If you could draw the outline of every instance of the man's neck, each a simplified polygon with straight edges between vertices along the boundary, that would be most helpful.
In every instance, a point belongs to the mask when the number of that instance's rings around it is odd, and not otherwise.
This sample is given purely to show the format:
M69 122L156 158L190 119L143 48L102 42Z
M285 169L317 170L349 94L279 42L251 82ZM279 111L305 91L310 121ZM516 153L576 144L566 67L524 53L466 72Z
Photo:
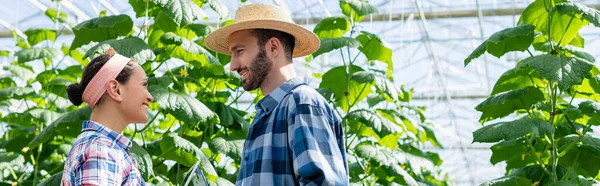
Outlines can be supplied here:
M97 105L98 108L94 108L91 115L90 120L91 120L98 123L103 125L112 130L118 133L121 133L125 127L129 124L121 117L120 113L118 113L117 109L112 109L115 108L108 105ZM108 104L110 103L105 103Z
M288 64L281 66L277 66L277 68L273 69L271 71L267 76L263 82L260 87L263 94L263 95L267 95L269 94L278 87L282 84L295 77L296 77L296 73L292 63L288 63Z

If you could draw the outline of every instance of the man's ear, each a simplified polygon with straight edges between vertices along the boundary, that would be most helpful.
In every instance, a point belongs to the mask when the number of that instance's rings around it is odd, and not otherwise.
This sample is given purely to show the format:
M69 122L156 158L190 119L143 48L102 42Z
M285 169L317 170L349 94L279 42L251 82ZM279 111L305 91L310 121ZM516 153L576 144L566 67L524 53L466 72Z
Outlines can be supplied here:
M113 80L108 81L108 82L106 85L106 91L109 96L112 99L118 102L120 102L124 99L123 98L121 95L121 89L120 91L121 86L120 86L119 82L113 79Z
M279 55L283 55L283 48L282 44L279 39L273 37L267 41L265 49L267 50L266 52L270 54L274 58Z

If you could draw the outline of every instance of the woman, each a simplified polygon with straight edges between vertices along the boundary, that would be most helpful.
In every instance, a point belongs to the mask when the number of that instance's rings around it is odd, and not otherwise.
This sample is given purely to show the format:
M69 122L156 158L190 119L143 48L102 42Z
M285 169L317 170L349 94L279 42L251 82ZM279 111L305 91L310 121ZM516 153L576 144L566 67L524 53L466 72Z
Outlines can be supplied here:
M82 123L82 133L73 141L73 146L65 163L61 184L66 186L75 185L144 185L144 181L133 159L129 153L132 142L121 133L125 127L131 123L147 123L147 113L148 105L153 99L147 89L148 80L144 71L135 61L115 53L111 49L108 54L104 54L93 59L84 70L81 82L69 85L67 91L70 101L75 105L80 105L85 101L92 109L91 119Z

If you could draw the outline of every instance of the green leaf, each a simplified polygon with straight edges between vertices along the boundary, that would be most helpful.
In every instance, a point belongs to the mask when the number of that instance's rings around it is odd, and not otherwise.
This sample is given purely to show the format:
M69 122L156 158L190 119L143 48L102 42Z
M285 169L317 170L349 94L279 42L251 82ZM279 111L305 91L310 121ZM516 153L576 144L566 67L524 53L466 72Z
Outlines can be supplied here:
M16 84L11 77L5 76L7 77L4 77L0 78L0 90L6 88L11 87L15 87L16 85Z
M12 34L14 39L16 43L16 46L20 47L22 49L31 48L31 46L27 43L26 39L17 34L18 33L14 30L12 30Z
M46 40L55 41L57 36L57 34L56 30L48 29L29 29L24 32L27 35L27 39L30 45L35 45L41 42Z
M147 45L145 41L139 38L135 37L128 37L128 38L117 40L107 40L96 45L88 50L84 56L84 58L88 58L92 59L98 56L107 53L108 49L112 48L119 54L130 58L135 61L139 64L143 64L147 61L153 61L156 57L151 48Z
M172 33L167 33L162 36L160 40L167 46L167 51L172 51L170 57L178 58L195 66L199 68L210 67L212 74L223 74L224 69L220 62L211 54L205 49L197 44L182 37L176 35Z
M383 137L392 134L398 133L402 131L402 130L399 126L385 118L381 115L379 113L368 110L364 110L356 110L349 113L345 116L346 119L358 121L374 130L378 136Z
M69 50L69 47L65 45L64 44L61 48L62 51L65 56L69 56L78 62L79 62L80 65L85 66L89 63L89 59L84 58L84 50L81 49L81 48L73 50Z
M54 121L48 126L44 128L44 130L31 141L29 145L30 148L33 148L49 140L58 132L61 136L69 136L73 137L78 135L81 130L81 123L85 120L89 120L91 113L91 108L87 106L86 107L70 112L64 114L60 117Z
M542 37L546 42L548 39L548 35L551 35L553 41L557 43L560 42L563 46L571 41L577 34L579 29L583 26L587 24L587 21L577 18L571 20L572 15L561 15L555 11L549 14L548 10L554 10L554 5L560 3L565 2L565 0L554 0L553 2L554 4L548 2L544 0L537 0L530 4L523 12L519 21L519 24L531 24L535 26L535 29L543 34ZM548 18L551 14L552 21L550 24L550 33L548 33ZM567 30L567 25L569 25L569 29ZM565 30L567 31L565 34Z
M196 125L199 123L206 124L212 124L219 123L219 117L198 100L186 94L181 93L170 89L165 87L152 86L148 89L154 98L156 102L160 105L160 108L164 110L168 113L174 116L179 120L183 121L187 124Z
M49 18L54 22L66 23L67 21L67 14L66 14L62 12L57 12L55 9L49 8L45 11L45 15Z
M204 24L191 24L186 26L195 33L196 33L196 35L200 37L204 37L215 30L212 26Z
M362 44L358 49L366 56L369 61L376 60L382 62L387 63L387 77L392 79L393 68L392 51L391 46L386 42L381 39L378 35L364 31L362 31L360 35L355 38Z
M490 38L485 41L472 52L464 61L464 65L467 66L472 60L477 58L482 55L485 51L499 58L505 54L511 51L523 51L527 50L533 41L534 37L534 32L535 26L528 24L525 24L510 28L504 29L491 35Z
M394 102L398 101L398 96L399 92L397 87L396 87L394 83L387 78L378 74L364 71L359 71L361 72L357 72L352 75L351 80L357 81L359 83L374 83L375 87L381 92L385 94L382 94L389 100L394 101Z
M176 133L168 132L163 135L163 138L160 142L160 146L162 153L160 156L164 158L169 160L173 160L185 166L190 167L199 161L200 162L200 166L206 174L212 175L216 175L216 172L210 161L199 148L189 141L179 136Z
M566 2L555 5L555 9L561 14L573 14L573 13L581 15L581 17L591 23L596 27L600 27L600 11L597 10L580 3L570 2Z
M544 95L540 90L534 87L526 87L526 88L499 93L491 96L475 107L476 110L482 112L482 115L479 121L483 123L490 120L507 116L517 110L524 109L529 109L532 105L541 101L545 100Z
M532 184L530 180L526 178L522 177L514 176L505 176L507 177L503 177L493 180L482 183L480 186L531 186Z
M313 59L314 58L322 54L327 53L328 53L337 49L344 48L342 47L358 48L361 44L360 42L353 38L345 37L341 37L339 38L329 38L321 39L321 44L319 49L312 54Z
M358 0L341 0L339 1L340 5L341 10L342 8L342 13L347 16L352 18L355 22L360 22L364 17L366 15L377 13L378 13L377 9L373 6L366 2Z
M527 135L532 133L535 137L548 135L554 133L554 128L546 121L542 119L536 118L523 118L517 120L505 122L501 122L493 124L487 125L473 132L473 142L498 142L502 140L511 140L526 136Z
M203 11L195 3L190 0L150 0L154 3L170 18L179 26L182 27L189 24L193 23L196 19L203 19L207 17Z
M371 85L367 83L361 84L355 81L344 81L348 78L348 74L346 74L346 66L339 66L331 69L324 74L321 82L319 88L327 88L333 92L335 104L347 112L350 106L348 102L351 104L355 102L357 103L364 99L372 92ZM350 67L349 73L352 74L359 71L363 71L363 69L354 65ZM349 90L346 92L347 85Z
M330 38L338 38L343 37L349 30L350 32L350 27L351 23L344 17L329 17L322 20L318 23L317 24L313 30L316 35L321 39Z
M589 116L593 118L600 118L600 104L596 102L590 101L584 101L579 104L579 110L581 110L581 113Z
M585 44L585 41L583 37L578 33L577 33L573 39L569 44L569 45L581 48L584 48Z
M395 164L394 165L388 166L383 166L384 169L387 175L396 176L397 176L401 177L402 181L404 181L405 182L401 184L403 185L414 186L419 186L419 185L415 179L405 170L399 165ZM393 185L395 184L390 184Z
M531 68L525 67L517 68L510 69L502 74L495 84L491 94L492 95L512 90L525 88L529 86L545 87L546 83L541 79L539 74Z
M17 77L21 79L21 80L28 81L33 78L34 74L33 70L29 67L24 65L25 64L13 64L9 66L4 66L3 69L9 71L15 77Z
M24 157L20 154L19 153L5 152L0 152L0 169L4 170L8 169L12 169L15 166L20 166L24 165L25 161Z
M558 142L559 149L564 150L568 146L575 143L575 146L567 151L564 156L559 159L559 164L565 166L571 166L577 163L582 171L578 171L584 176L589 177L595 177L599 174L600 168L600 139L587 135L583 136L578 143L580 136L575 134L566 136Z
M15 57L16 55L19 63L22 63L40 59L51 59L60 56L61 52L57 49L53 48L29 48L21 50L15 53Z
M572 85L580 84L585 76L589 73L593 66L593 64L584 59L575 57L571 57L563 56L560 58L550 55L545 54L543 55L535 56L527 58L523 60L521 66L530 66L535 70L544 78L550 81L558 82L558 86L561 90L565 91L569 89Z
M387 148L375 145L372 145L364 143L356 146L355 151L358 156L363 158L369 161L373 161L378 163L384 166L391 166L400 163L397 158L397 154L393 151Z
M549 185L550 186L593 186L599 184L599 182L598 181L582 179L582 178L579 177L575 179L577 180L566 180L555 182Z
M385 96L372 94L367 97L367 102L369 106L369 107L373 107L378 104L386 100Z
M81 46L89 43L93 41L98 42L107 41L105 40L115 39L120 36L129 36L133 28L133 21L128 15L122 14L120 15L108 16L95 18L85 21L72 28L75 37L71 45L70 50L73 50Z
M213 139L208 143L208 144L210 148L211 149L216 152L225 154L230 157L235 159L239 159L240 158L242 154L242 150L244 143L245 139L240 139L229 137L217 137Z
M0 56L9 56L10 55L10 51L4 50L0 50Z
M33 118L40 122L44 124L44 126L48 126L51 125L52 122L59 118L62 114L54 111L42 108L34 108L27 111L27 114L31 115L32 117Z
M492 155L490 159L490 162L495 165L500 162L505 161L506 163L506 170L510 170L516 168L522 167L537 161L537 158L529 153L525 140L522 138L504 141L503 141L493 145L490 149L492 150ZM544 152L544 146L548 145L548 143L545 143L539 140L534 145L534 149L536 156L538 152Z
M148 180L155 176L154 175L152 159L146 150L140 146L134 141L133 140L132 145L132 146L130 150L131 155L134 159L140 172L143 179Z
M63 173L62 171L53 175L39 183L37 186L53 186L60 185L61 183Z
M0 101L3 100L8 100L9 98L16 99L21 99L26 97L34 93L35 91L30 87L7 87L9 88L0 89Z
M577 57L582 58L591 62L595 62L595 58L584 49L582 48L571 45L560 46L555 42L545 42L538 50L546 52L550 52L553 46L557 51L564 52L567 56L571 56L573 55Z

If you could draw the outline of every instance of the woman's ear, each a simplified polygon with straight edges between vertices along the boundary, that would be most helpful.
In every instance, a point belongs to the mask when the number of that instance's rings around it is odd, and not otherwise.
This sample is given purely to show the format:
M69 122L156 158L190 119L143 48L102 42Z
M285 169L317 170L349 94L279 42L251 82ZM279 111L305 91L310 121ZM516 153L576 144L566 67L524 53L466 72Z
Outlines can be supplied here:
M123 99L122 95L121 97L121 93L120 89L121 87L117 80L110 80L106 85L106 90L108 94L111 98L117 102L121 102Z

